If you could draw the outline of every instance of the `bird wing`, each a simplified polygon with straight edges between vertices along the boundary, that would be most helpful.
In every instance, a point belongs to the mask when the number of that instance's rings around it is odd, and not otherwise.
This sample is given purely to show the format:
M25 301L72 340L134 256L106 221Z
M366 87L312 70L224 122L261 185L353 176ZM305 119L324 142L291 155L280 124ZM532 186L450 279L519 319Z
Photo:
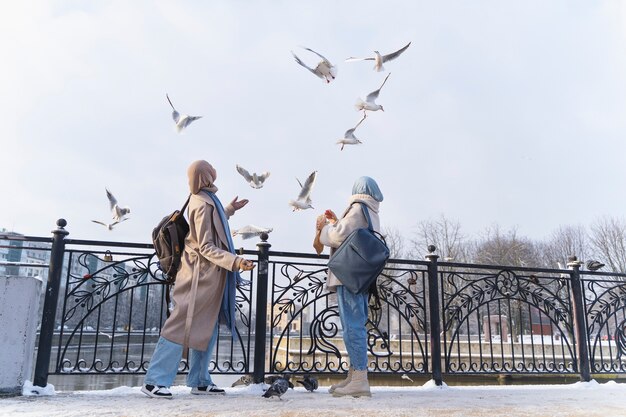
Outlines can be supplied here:
M166 92L166 97L169 103L173 110L172 115L172 117L176 124L177 123L178 123L180 119L180 115L173 105L167 93Z
M116 199L110 191L106 188L105 188L108 200L109 200L110 204L110 209L113 210L114 206L118 203Z
M303 187L303 185L297 177L296 179L298 183L301 188Z
M105 223L95 220L91 220L92 222L102 225L106 227L107 227L109 226Z
M314 74L317 75L314 69L308 66L298 57L292 52L292 54L296 62L300 65L307 69Z
M317 55L325 61L325 62L329 64L329 66L331 65L329 60L325 57L317 52L309 48L305 47L303 47L304 49L309 51Z
M262 182L263 182L270 176L270 172L263 172L262 174L258 176L258 179Z
M392 53L383 56L382 59L383 63L394 59L401 55L410 45L411 43L410 41L407 45L400 49Z
M352 130L352 131L356 130L361 123L365 120L366 116L364 115L361 119Z
M378 89L371 93L367 95L366 100L368 102L374 103L377 98L378 98L380 91L385 84L391 73L389 73L386 77L381 85Z
M244 178L248 182L252 180L252 177L248 171L244 168L238 165L236 165L236 168L237 170Z
M354 57L350 57L346 59L345 62L353 62L360 61L371 60L375 60L375 58L374 57L360 58Z
M310 200L309 196L315 183L317 172L318 171L313 171L308 177L305 182L298 197L299 200Z

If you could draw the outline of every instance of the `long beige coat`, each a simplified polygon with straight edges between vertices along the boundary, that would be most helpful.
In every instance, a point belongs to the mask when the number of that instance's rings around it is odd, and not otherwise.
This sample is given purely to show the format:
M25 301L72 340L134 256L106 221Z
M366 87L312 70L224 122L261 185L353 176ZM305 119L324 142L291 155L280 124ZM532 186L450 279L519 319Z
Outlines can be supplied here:
M202 351L206 350L217 322L226 283L227 271L238 270L241 259L228 251L228 240L218 212L211 197L203 192L192 195L188 206L188 214L190 230L185 240L185 248L181 258L181 265L177 274L173 294L175 308L162 329L161 336L170 341ZM195 273L197 277L196 298L191 297ZM226 217L234 215L234 208L229 205L225 207ZM185 341L185 326L189 324L188 341Z
M320 242L326 246L331 247L331 255L355 229L365 228L369 225L362 211L360 204L355 204L348 207L341 218L333 225L328 223L321 231L320 236ZM379 210L379 203L370 196L365 194L353 194L349 200L349 204L356 202L362 202L367 206L373 229L380 233L380 224L378 212ZM329 270L329 277L327 283L327 288L332 291L335 291L337 285L343 285L335 275Z

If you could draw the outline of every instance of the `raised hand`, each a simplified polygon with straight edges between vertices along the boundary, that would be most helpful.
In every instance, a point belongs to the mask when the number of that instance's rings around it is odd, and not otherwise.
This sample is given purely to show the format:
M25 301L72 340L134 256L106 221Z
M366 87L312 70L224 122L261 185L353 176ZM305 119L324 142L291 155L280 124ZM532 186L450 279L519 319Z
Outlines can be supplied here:
M234 209L236 211L242 208L247 204L248 204L249 200L246 199L238 200L238 196L236 196L231 202L230 204Z

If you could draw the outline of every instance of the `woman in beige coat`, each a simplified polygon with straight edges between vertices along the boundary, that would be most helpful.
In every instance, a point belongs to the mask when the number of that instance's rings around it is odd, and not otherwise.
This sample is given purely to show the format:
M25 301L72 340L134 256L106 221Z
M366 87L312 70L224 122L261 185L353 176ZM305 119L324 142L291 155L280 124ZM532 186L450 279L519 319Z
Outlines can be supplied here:
M371 396L369 384L367 378L368 367L366 322L368 318L368 293L355 294L349 290L329 271L328 286L329 290L337 292L339 314L342 326L344 343L350 360L350 368L346 379L338 384L331 386L329 391L335 396ZM354 230L361 228L368 228L368 222L364 210L368 213L374 231L380 232L379 211L379 206L383 199L383 195L377 184L372 178L366 176L358 178L353 187L348 207L339 220L329 209L324 216L319 216L316 224L319 234L319 242L331 248L331 255Z
M221 394L225 392L213 384L208 371L208 364L217 339L218 318L222 320L234 331L235 286L240 278L239 271L251 270L254 266L253 262L235 255L227 219L247 204L249 200L233 200L225 209L215 194L217 188L214 184L217 174L214 168L206 161L201 160L193 162L188 169L189 188L191 193L188 209L190 231L185 240L185 246L173 291L174 309L164 325L142 387L142 392L153 398L172 398L169 388L175 379L183 352L187 346L191 349L189 373L186 384L192 388L191 394Z

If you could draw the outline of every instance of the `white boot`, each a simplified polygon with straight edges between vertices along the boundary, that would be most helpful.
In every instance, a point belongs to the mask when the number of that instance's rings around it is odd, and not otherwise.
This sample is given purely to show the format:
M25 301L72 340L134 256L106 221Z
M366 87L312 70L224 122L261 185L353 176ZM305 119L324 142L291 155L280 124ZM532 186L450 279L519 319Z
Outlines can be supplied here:
M351 366L350 365L349 370L346 379L336 384L331 385L329 389L329 393L333 393L337 388L341 388L344 387L351 381L354 370L355 369Z
M354 370L352 376L351 381L345 386L334 390L333 396L337 397L342 396L348 396L359 397L364 396L371 397L370 387L367 378L367 370Z

